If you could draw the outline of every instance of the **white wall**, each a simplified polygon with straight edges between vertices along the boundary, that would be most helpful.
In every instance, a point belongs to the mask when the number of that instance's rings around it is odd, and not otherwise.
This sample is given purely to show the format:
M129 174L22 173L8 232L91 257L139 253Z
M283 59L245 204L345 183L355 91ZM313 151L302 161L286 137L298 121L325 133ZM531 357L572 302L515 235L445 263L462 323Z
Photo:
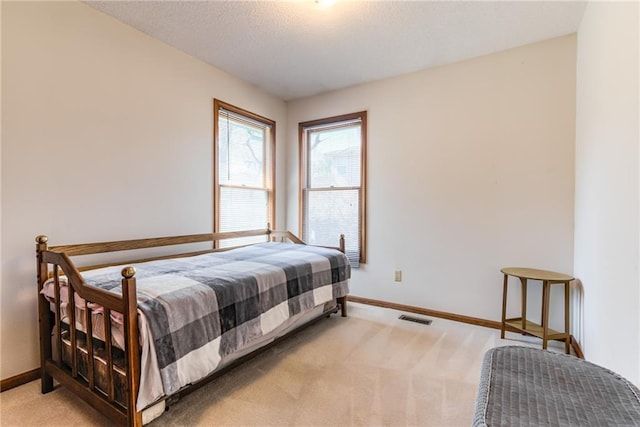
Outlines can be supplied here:
M2 276L2 247L1 243L2 239L2 199L1 195L2 183L2 175L1 171L2 157L2 125L0 122L0 279ZM3 332L2 334L2 329L0 326L0 366L2 361L1 354L1 347ZM0 79L1 81L2 75L2 56L0 53ZM2 21L2 2L0 2L0 24ZM0 302L0 319L2 319L2 305ZM0 46L2 46L2 31L0 31ZM2 85L0 81L0 99L1 99L2 95ZM2 117L2 104L0 101L0 117ZM2 291L0 286L0 299L2 296ZM0 378L4 378L3 377L0 373Z
M37 327L34 236L47 233L52 244L59 244L208 232L212 231L212 174L213 98L217 98L277 121L277 147L283 147L286 115L284 102L145 35L83 4L74 2L2 2L2 204L1 361L0 378L4 379L39 366ZM286 150L277 148L278 227L284 227L284 176Z
M416 73L288 103L283 102L79 3L34 3L2 2L2 49L1 234L0 378L4 379L38 366L34 254L34 235L46 232L54 244L211 231L212 203L212 98L216 97L278 121L277 226L297 230L297 123L360 110L369 110L369 263L353 273L352 294L495 320L500 316L501 266L522 265L573 273L585 283L586 356L638 381L640 337L638 265L638 102L625 96L638 92L637 23L637 3L621 6L590 4L578 37L578 126L575 122L576 39L569 36ZM576 128L576 234L574 259L574 132ZM533 289L530 312L538 313L539 290ZM403 269L403 284L393 283L393 269ZM516 308L518 292L512 292L511 307ZM553 293L554 307L559 308L560 294ZM561 329L557 312L551 325Z
M640 253L639 166L639 54L638 3L597 2L588 4L578 32L577 71L575 262L575 273L584 283L584 316L585 332L582 347L588 360L604 365L628 378L636 384L640 384L640 278L638 270Z
M297 230L298 147L297 126L299 122L363 110L368 110L368 264L354 272L350 290L354 295L494 320L500 320L502 290L500 268L508 266L529 266L572 274L573 270L573 231L575 108L575 34L458 63L291 102L287 104L288 172L287 228ZM539 313L541 289L532 285L530 313ZM554 309L551 325L563 330L562 311ZM396 267L403 270L403 284L393 283L393 271ZM559 288L552 296L554 308L560 309L562 301ZM514 315L518 303L514 297L510 302Z

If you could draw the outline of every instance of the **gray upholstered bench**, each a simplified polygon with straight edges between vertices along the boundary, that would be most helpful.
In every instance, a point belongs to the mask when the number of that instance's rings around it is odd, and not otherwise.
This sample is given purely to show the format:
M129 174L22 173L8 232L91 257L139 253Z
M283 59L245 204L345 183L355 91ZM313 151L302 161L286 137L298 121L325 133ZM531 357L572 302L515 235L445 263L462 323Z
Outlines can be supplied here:
M640 426L640 390L622 377L602 367L575 357L533 348L510 346L491 349L485 354L474 417L472 426Z

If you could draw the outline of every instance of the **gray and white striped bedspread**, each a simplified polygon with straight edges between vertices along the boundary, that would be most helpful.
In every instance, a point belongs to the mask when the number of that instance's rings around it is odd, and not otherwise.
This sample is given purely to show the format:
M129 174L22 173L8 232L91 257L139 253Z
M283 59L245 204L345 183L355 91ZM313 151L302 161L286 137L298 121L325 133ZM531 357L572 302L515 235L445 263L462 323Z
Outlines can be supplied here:
M579 427L628 426L640 426L640 390L620 375L592 363L569 355L554 353L539 349L514 346L492 348L485 354L473 423L473 427L502 426L575 426Z
M164 395L171 395L183 387L202 378L214 371L223 357L237 351L285 322L290 317L347 294L350 268L347 258L340 251L305 245L272 242L253 245L229 251L136 264L136 273L139 311L143 312L153 344L147 349L157 361ZM121 294L121 278L114 268L84 272L85 282ZM156 391L137 401L139 409L160 397ZM147 394L141 385L141 395ZM145 351L143 342L143 360Z

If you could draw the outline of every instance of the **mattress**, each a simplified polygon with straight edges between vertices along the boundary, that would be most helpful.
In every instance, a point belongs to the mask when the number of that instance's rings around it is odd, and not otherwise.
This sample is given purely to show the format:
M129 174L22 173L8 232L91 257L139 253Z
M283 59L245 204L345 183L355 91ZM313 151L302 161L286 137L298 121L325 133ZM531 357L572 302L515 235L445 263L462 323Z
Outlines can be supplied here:
M538 349L514 346L492 348L485 354L473 422L473 426L578 426L582 427L621 426L640 426L640 390L624 378L610 370L573 356Z

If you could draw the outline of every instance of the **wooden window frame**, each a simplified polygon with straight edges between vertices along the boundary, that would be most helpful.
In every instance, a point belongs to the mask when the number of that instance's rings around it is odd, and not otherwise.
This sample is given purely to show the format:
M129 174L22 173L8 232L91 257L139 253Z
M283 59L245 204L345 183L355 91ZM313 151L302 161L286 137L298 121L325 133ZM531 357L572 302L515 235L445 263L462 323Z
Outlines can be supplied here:
M265 165L269 170L265 172L265 177L268 201L268 224L265 224L265 228L275 225L275 199L276 193L275 189L276 181L275 157L276 153L276 122L272 120L236 106L214 98L213 129L214 127L213 150L213 163L214 209L213 228L214 232L219 232L220 222L220 200L219 159L218 153L219 137L219 133L218 122L221 109L246 118L250 121L261 123L268 127L267 131L269 140L265 142L265 147L267 158ZM254 187L242 187L249 189Z
M359 244L360 252L360 263L364 265L367 261L366 238L366 233L367 205L366 201L367 187L367 120L367 111L356 112L309 121L299 123L298 135L299 143L299 183L298 214L299 225L298 227L299 235L303 237L303 229L305 206L304 207L305 200L304 193L307 183L307 175L308 163L307 150L305 133L305 129L317 126L328 125L351 120L360 120L361 130L361 153L360 164L361 168L360 173L360 193L359 202L360 240Z

